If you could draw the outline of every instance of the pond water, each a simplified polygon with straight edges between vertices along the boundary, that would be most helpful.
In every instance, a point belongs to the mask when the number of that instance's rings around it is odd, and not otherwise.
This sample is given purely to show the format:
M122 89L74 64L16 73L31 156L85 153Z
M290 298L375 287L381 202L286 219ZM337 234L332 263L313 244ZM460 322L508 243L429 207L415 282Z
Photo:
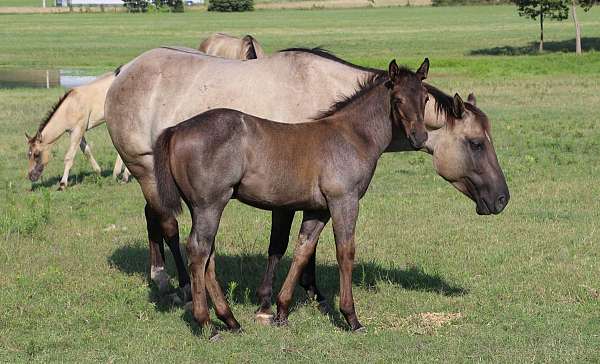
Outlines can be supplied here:
M15 88L19 87L32 88L44 88L59 87L70 88L82 85L93 81L97 76L86 74L82 71L67 69L63 70L51 69L33 69L11 68L0 68L0 88Z

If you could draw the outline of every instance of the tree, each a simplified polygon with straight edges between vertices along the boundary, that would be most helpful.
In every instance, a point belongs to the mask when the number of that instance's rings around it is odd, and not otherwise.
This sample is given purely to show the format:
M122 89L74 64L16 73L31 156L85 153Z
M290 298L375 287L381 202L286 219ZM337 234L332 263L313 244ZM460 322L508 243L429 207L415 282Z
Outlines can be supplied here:
M581 39L581 30L579 22L577 17L576 10L576 5L578 4L587 12L596 2L596 0L571 0L571 4L572 14L576 32L576 54L582 54Z
M568 18L569 14L569 8L565 0L515 0L518 10L520 16L528 17L534 20L539 19L540 25L540 35L539 52L543 51L543 44L544 40L543 35L543 23L546 18L560 21Z

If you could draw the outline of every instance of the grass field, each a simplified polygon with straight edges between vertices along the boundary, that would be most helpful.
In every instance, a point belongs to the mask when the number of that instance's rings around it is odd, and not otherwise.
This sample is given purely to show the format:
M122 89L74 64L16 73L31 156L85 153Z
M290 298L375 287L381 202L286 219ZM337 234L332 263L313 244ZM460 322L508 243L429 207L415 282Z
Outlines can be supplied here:
M600 112L600 52L589 52L579 57L571 53L574 26L570 22L546 24L547 53L535 55L529 43L537 38L537 23L519 18L514 7L406 8L311 11L259 11L247 14L212 14L204 13L128 15L122 14L1 15L0 67L79 68L98 73L115 68L147 49L165 44L196 46L201 38L214 31L256 35L268 52L285 47L324 45L346 59L368 66L384 67L393 57L414 67L427 55L431 60L430 82L450 92L477 93L479 105L491 118L496 149L513 197L505 212L495 217L477 217L474 205L434 173L429 156L421 153L385 154L361 207L354 286L358 314L369 331L364 336L345 332L338 316L324 317L298 290L288 328L261 327L253 322L254 296L265 263L270 214L233 203L226 209L217 240L217 271L245 331L213 345L198 333L189 313L159 297L146 280L147 248L142 196L136 182L125 185L113 182L109 176L115 154L103 125L86 136L105 172L97 178L80 154L73 169L72 187L66 192L56 192L67 140L58 142L43 181L29 191L24 131L33 132L46 111L63 90L23 89L0 90L0 278L0 362L58 361L145 362L253 362L257 361L414 362L600 362ZM337 308L338 275L331 229L326 228L318 248L318 282ZM586 47L600 49L600 8L580 14ZM181 218L182 238L190 231L188 215ZM275 284L277 290L290 264L286 259Z

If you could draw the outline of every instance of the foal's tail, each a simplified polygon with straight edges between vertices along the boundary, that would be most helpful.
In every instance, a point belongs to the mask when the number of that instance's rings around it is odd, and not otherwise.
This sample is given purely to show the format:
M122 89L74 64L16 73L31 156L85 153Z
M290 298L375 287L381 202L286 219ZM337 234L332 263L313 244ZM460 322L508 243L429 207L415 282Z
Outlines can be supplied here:
M156 142L153 149L154 163L154 172L157 184L158 193L162 211L170 215L175 216L181 212L181 195L172 174L170 163L170 143L173 132L173 128L167 128L161 133Z

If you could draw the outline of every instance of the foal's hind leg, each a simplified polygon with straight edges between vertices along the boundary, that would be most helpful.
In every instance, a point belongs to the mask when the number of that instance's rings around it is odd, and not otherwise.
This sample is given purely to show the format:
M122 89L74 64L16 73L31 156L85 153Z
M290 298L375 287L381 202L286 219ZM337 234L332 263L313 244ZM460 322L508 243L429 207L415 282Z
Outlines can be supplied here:
M197 322L203 327L210 324L209 313L206 294L208 290L217 308L217 314L233 329L240 329L232 314L216 279L213 266L209 266L209 261L213 252L214 238L217 232L222 212L233 191L231 189L228 194L209 206L192 207L192 229L187 246L188 260L192 281L193 315Z
M294 289L304 268L308 263L315 249L320 234L329 218L329 213L326 211L319 211L315 212L305 212L302 224L296 245L292 264L277 299L277 315L276 322L280 324L286 324L290 305Z
M271 303L274 277L277 266L282 257L285 253L289 242L289 235L294 216L294 211L286 210L272 210L272 223L269 250L269 255L267 267L260 286L257 291L257 295L260 302L260 306L256 312L256 320L261 323L270 324L273 318L271 307Z
M95 173L100 174L101 174L101 169L97 162L93 156L91 150L91 148L86 141L85 137L83 135L80 142L80 148L81 150L89 161Z

